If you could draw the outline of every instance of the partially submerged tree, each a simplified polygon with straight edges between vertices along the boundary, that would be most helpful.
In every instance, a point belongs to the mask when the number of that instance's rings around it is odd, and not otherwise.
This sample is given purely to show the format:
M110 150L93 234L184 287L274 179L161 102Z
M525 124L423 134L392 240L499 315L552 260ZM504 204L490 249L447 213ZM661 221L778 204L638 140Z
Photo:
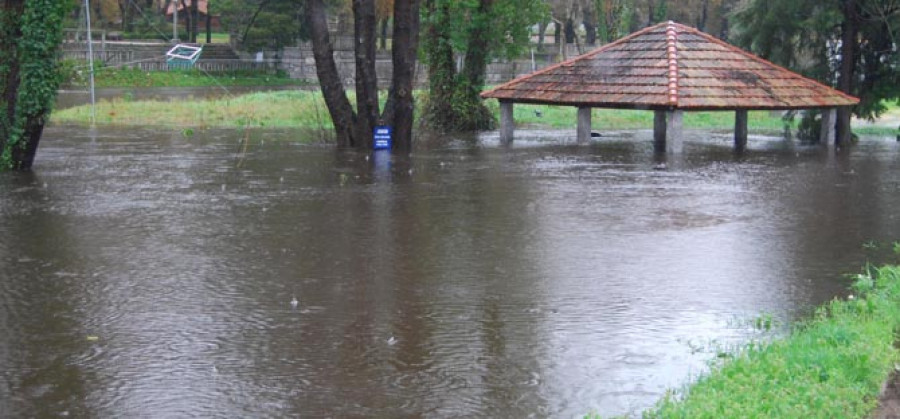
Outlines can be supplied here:
M735 42L774 62L836 87L840 91L859 97L861 101L856 107L838 109L836 141L849 138L852 114L865 118L875 118L886 110L883 101L900 99L900 57L897 52L897 40L900 35L900 2L893 0L799 0L776 2L761 0L751 0L735 16Z
M356 108L352 106L338 71L328 30L327 9L324 0L308 0L306 7L318 77L324 98L333 121L338 147L372 148L373 128L381 123L393 126L394 148L404 150L411 149L413 116L413 81L419 35L419 0L396 2L393 9L393 41L392 54L393 72L387 100L383 112L379 108L377 78L375 66L376 50L376 9L374 0L352 0L355 42L356 86Z
M14 169L19 170L29 169L32 165L43 130L56 96L59 80L57 73L57 51L62 39L62 23L71 3L66 0L2 0L0 10L0 170Z
M484 105L479 95L484 86L487 66L493 57L516 57L531 38L530 26L544 19L547 10L544 0L425 0L423 40L424 59L428 67L429 89L424 118L428 125L437 129L453 131L471 131L489 129L494 125L493 116ZM463 60L461 69L457 71L457 56Z

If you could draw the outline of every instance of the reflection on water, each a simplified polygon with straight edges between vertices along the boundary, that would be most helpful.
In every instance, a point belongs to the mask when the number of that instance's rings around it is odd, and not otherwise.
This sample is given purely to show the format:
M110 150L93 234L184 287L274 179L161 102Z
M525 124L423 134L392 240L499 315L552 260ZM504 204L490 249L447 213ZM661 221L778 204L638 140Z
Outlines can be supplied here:
M755 336L745 320L764 312L788 322L846 289L843 273L854 272L867 259L890 257L887 252L862 248L865 241L888 242L899 238L900 149L895 142L868 140L848 154L830 158L824 151L757 137L747 155L734 158L723 135L689 143L684 156L662 162L653 155L649 133L620 133L586 148L526 137L511 148L496 146L496 138L434 140L409 157L336 152L331 147L301 145L303 133L257 132L247 154L242 156L241 133L210 130L185 139L176 131L49 128L33 173L0 175L0 416L151 417L321 417L573 417L593 409L606 415L635 413L653 404L664 392L701 373L714 352Z

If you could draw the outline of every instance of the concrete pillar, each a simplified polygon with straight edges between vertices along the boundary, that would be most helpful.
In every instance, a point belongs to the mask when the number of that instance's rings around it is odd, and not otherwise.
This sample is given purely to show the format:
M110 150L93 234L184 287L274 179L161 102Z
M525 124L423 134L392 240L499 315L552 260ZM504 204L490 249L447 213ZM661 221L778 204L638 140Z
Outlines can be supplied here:
M508 144L513 141L514 131L513 102L501 101L500 104L500 143Z
M654 150L657 152L664 152L666 148L666 110L654 110Z
M590 142L591 134L591 112L593 110L589 107L579 107L577 113L577 140L579 144L586 144Z
M835 126L836 120L836 108L823 109L821 116L821 128L819 141L822 145L830 148L834 148L836 143L836 130Z
M748 110L736 110L735 115L734 140L734 147L736 151L744 151L746 147L748 139Z
M683 135L682 126L683 112L679 110L667 111L666 119L667 118L666 137L667 153L680 154L683 150Z

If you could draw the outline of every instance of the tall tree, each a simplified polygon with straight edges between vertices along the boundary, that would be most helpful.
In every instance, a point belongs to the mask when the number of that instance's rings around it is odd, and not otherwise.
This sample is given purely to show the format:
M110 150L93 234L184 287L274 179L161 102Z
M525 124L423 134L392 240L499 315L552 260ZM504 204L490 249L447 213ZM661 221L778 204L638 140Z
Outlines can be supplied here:
M334 58L334 51L328 30L327 9L323 0L309 0L307 15L320 87L334 125L338 147L372 148L374 126L383 123L394 127L394 149L410 150L412 141L413 107L413 81L419 32L419 0L412 0L395 3L393 11L393 45L392 52L393 74L384 110L380 112L378 99L377 76L375 68L376 40L376 9L374 0L352 0L352 10L355 41L356 87L356 109L351 105L339 74Z
M862 101L855 108L839 108L836 137L839 142L849 138L852 116L875 118L886 110L883 101L900 99L900 58L896 50L896 40L900 33L900 2L892 0L798 0L777 2L762 0L752 0L734 16L735 42L770 60L836 87L843 92L859 97Z
M298 3L294 0L218 0L209 4L208 12L221 15L221 23L226 30L236 33L242 49L251 51L268 50L277 50L289 45L294 45L298 39L308 39L309 35L304 16L307 9L305 2Z
M0 10L0 170L13 169L23 170L31 168L46 120L49 115L59 83L57 72L57 51L62 39L62 25L64 17L71 4L68 0L2 0Z
M633 0L595 0L599 20L598 25L598 36L602 44L614 41L627 34L629 30L629 17L631 16L633 5Z
M545 18L547 9L543 0L425 0L423 41L424 59L428 65L429 91L425 109L425 122L433 128L454 131L470 131L488 129L494 125L493 117L481 101L479 95L484 86L487 66L493 57L516 57L530 40L530 27ZM463 58L462 68L458 71L455 58L459 55Z

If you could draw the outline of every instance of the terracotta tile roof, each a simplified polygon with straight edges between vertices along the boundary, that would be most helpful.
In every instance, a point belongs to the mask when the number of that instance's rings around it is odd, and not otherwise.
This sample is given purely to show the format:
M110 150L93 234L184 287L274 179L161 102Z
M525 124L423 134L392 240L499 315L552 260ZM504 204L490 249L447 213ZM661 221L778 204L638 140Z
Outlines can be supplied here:
M785 69L693 28L672 21L647 28L583 55L513 80L482 93L482 97L516 102L616 108L712 110L719 109L797 109L855 105L858 99Z

